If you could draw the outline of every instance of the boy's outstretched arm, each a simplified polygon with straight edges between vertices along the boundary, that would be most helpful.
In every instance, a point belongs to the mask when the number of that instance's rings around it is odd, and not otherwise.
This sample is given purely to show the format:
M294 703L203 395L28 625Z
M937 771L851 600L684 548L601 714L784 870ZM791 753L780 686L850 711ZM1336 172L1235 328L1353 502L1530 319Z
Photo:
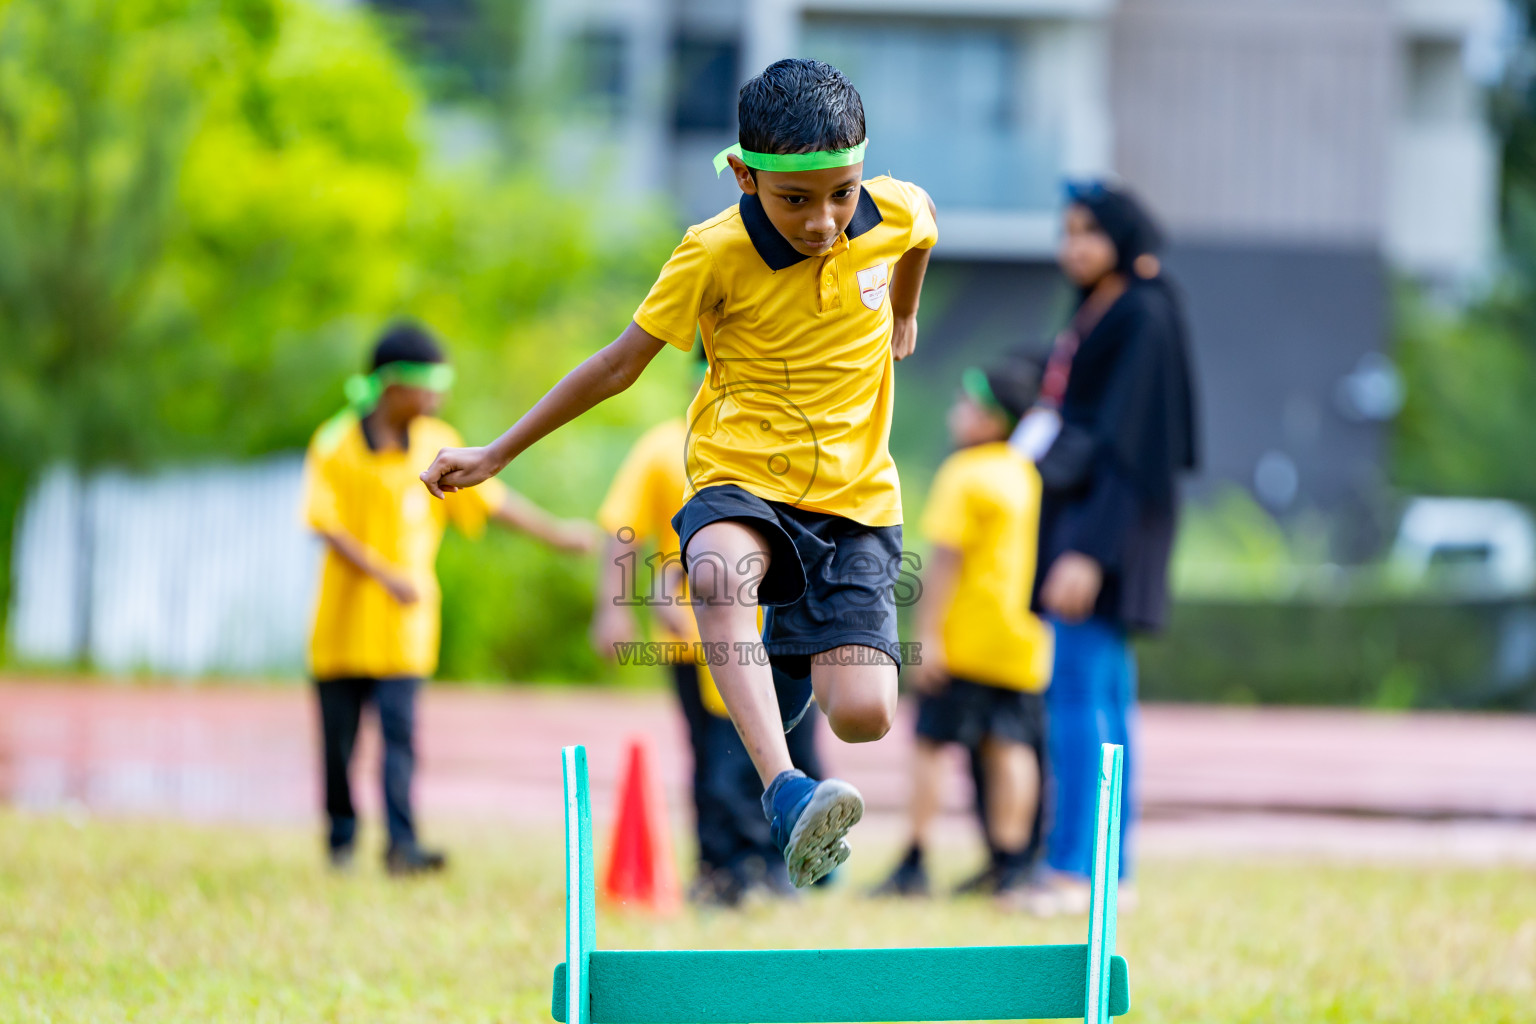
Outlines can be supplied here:
M553 515L519 493L509 489L505 500L493 514L494 520L500 525L526 534L551 547L580 554L588 553L595 549L599 541L599 532L593 524L577 519L564 520Z
M628 388L666 343L654 337L632 322L618 338L579 364L500 437L485 447L443 449L420 478L435 497L488 480L535 442L596 405Z
M893 317L892 347L893 359L900 361L915 352L917 337L917 314L922 286L931 250L927 248L914 248L907 251L897 262L891 277L890 298ZM936 205L924 191L923 197L936 221L937 217Z
M634 556L629 566L651 563L639 561L640 544L635 539L625 543L616 536L609 536L604 546L589 638L597 654L610 659L616 658L617 645L634 640L637 634L637 624L631 605L625 602L626 579L623 567L627 557ZM662 576L662 601L658 603L646 601L649 611L662 626L676 637L685 637L696 631L692 610L686 595L685 574L679 561L674 558L665 561L660 569Z

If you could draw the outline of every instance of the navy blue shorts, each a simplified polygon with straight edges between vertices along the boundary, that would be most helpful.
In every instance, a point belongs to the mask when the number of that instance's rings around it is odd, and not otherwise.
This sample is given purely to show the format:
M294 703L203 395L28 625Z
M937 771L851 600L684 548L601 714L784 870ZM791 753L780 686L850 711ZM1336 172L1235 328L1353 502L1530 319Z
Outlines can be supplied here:
M871 527L841 516L805 510L757 497L735 485L718 485L698 491L671 520L680 538L685 565L709 554L689 551L689 542L701 528L718 521L737 521L753 527L768 541L771 563L765 568L736 567L756 583L756 601L765 608L763 640L775 663L784 662L791 676L805 675L794 663L804 659L806 672L810 657L848 644L874 648L901 664L894 585L902 569L902 527Z
M1044 697L1041 693L1032 693L951 677L947 686L937 693L920 695L915 732L918 737L937 744L953 743L974 749L986 738L1021 744L1042 752L1046 741L1046 713Z

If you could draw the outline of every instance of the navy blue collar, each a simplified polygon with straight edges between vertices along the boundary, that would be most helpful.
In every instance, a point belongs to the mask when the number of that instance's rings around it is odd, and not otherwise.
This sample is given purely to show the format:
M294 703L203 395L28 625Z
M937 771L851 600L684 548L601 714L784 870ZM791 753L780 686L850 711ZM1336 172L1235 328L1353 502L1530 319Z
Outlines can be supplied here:
M783 270L811 257L799 253L771 223L758 196L744 193L738 205L743 224L758 254L772 271ZM856 211L844 232L850 241L882 222L883 218L877 205L868 191L861 186Z
M383 439L376 437L370 417L365 415L358 417L358 423L367 448L372 453L380 453ZM402 431L403 451L409 452L409 426Z

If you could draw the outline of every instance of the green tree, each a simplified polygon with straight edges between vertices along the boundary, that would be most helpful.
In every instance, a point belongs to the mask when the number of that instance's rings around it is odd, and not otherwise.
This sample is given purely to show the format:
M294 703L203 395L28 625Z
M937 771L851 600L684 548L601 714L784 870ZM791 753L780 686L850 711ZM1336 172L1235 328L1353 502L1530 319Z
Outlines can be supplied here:
M0 435L8 462L129 462L201 452L242 453L294 440L295 406L313 415L330 381L322 370L348 351L335 325L388 311L397 299L409 199L421 152L412 132L417 103L408 79L366 20L312 5L262 2L211 4L182 0L15 0L4 7L0 51L0 329L8 340L0 364Z
M1393 441L1393 478L1397 486L1420 493L1511 498L1536 505L1536 462L1529 457L1532 397L1536 395L1536 304L1520 278L1512 273L1497 294L1468 310L1452 312L1437 309L1405 289L1398 300L1397 358L1407 384L1407 400L1395 426Z
M1400 487L1429 493L1508 497L1536 505L1536 464L1529 456L1531 399L1536 395L1536 36L1536 0L1517 0L1511 6L1523 30L1507 59L1504 75L1489 93L1489 112L1501 146L1502 266L1489 292L1464 309L1437 307L1410 288L1400 289L1397 304L1397 356L1407 384L1407 399L1393 436L1393 477Z
M393 315L419 315L446 337L463 372L449 415L472 438L498 429L580 355L613 336L638 301L669 239L657 216L621 217L585 202L577 189L553 190L539 173L496 146L469 163L442 161L430 143L429 110L412 72L364 9L292 0L0 0L0 588L8 585L9 540L16 509L30 481L52 462L150 467L171 459L243 456L298 446L341 401L341 381L359 367L371 336ZM513 482L567 512L590 511L603 474L619 456L617 436L595 456L577 432L514 467ZM649 422L653 404L677 407L687 370L682 365L661 372L584 428L599 438L613 425ZM550 665L570 665L581 636L568 585L562 631L542 626L522 644L502 642L507 673L534 651ZM509 572L522 556L515 547L494 549ZM544 559L534 574L570 571Z

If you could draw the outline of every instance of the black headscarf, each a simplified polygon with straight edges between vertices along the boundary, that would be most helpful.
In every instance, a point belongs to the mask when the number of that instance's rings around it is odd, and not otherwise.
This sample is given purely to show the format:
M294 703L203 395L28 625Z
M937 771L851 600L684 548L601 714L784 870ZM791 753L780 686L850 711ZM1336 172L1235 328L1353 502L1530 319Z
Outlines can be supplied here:
M1119 187L1098 183L1069 187L1068 198L1088 211L1117 248L1117 270L1127 278L1128 287L1079 342L1061 409L1064 422L1093 434L1098 450L1112 456L1148 502L1165 507L1173 502L1176 475L1197 465L1195 422L1185 321L1177 292L1161 274L1148 278L1138 275L1135 264L1139 256L1154 255L1162 244L1162 234L1146 210L1133 196Z
M1132 194L1120 187L1094 181L1083 183L1072 183L1067 186L1067 197L1070 203L1081 206L1091 214L1100 228L1114 244L1117 254L1116 271L1134 277L1136 260L1143 255L1155 255L1163 246L1162 232L1143 206Z

